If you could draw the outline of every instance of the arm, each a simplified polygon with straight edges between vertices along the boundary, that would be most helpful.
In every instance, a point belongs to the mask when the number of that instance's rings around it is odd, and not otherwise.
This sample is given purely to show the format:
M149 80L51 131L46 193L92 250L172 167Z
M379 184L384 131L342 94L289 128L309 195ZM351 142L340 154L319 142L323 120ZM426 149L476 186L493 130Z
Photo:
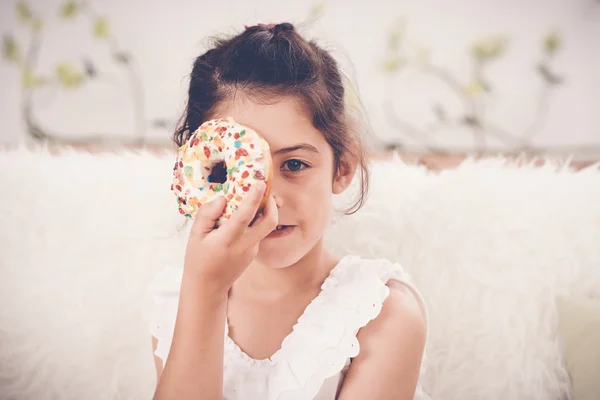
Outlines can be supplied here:
M390 293L384 304L381 312L376 319L360 330L357 336L360 344L360 353L353 361L340 392L339 400L370 399L392 399L406 400L413 399L419 375L426 338L426 321L418 302L413 295L403 291L399 282L391 281L387 284L390 288Z
M200 285L196 280L183 276L181 291L173 339L168 358L160 375L154 399L197 399L200 392L204 399L222 399L224 329L226 318L226 293L213 293Z
M199 399L214 400L223 398L223 375L224 341L228 292L235 281L248 266L257 254L260 241L277 226L277 207L273 198L269 197L264 213L255 219L266 185L257 181L234 215L218 229L214 229L217 218L221 215L226 204L223 196L203 206L196 215L190 234L186 251L174 330L168 357L158 381L154 400L195 400Z

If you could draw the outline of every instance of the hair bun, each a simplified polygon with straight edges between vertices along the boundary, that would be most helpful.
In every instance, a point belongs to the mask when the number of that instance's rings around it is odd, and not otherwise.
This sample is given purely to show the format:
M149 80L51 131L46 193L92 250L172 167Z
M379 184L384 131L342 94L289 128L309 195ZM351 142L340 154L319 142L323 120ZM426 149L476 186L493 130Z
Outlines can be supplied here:
M266 31L270 32L273 36L277 36L281 32L290 31L294 31L294 26L290 23L282 23L278 24L258 24L252 27L246 26L245 27L246 30L250 30L255 32L258 31Z
M280 32L289 31L294 31L294 26L290 23L281 23L276 25L270 30L272 31L274 35L276 35Z

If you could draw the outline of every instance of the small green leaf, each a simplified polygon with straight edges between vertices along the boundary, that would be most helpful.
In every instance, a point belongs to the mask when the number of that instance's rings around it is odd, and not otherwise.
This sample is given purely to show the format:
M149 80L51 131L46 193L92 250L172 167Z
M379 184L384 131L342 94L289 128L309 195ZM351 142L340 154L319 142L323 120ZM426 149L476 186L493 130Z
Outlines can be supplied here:
M475 42L471 50L472 54L477 60L482 61L486 61L495 58L499 57L506 49L508 44L508 40L506 38L497 36L492 36Z
M66 19L72 19L78 14L79 8L78 2L70 0L63 4L61 8L60 13L61 17L65 18Z
M40 32L43 26L43 20L42 20L38 17L34 17L32 21L32 27L35 32Z
M479 95L485 91L485 84L480 80L475 80L464 86L464 90L468 95L473 96Z
M23 72L22 82L23 87L27 89L33 89L37 88L46 84L46 80L43 78L34 74L28 67Z
M21 0L16 3L16 10L17 16L20 21L24 23L28 22L32 19L33 15L33 14L29 5L25 0Z
M560 48L562 43L561 39L559 35L555 30L554 32L550 32L544 39L544 48L547 53L551 55L555 53Z
M96 21L94 27L94 36L101 39L106 38L110 36L110 31L108 19L105 17L99 17Z
M389 73L393 73L399 70L402 65L404 64L397 55L392 54L387 57L382 64L382 67L385 71Z
M67 63L62 63L57 66L56 70L56 74L57 78L62 85L67 88L72 88L77 86L81 84L84 78L84 75L72 65Z
M3 40L3 56L6 60L18 63L21 61L21 52L18 44L12 36L5 34Z
M427 46L415 43L410 43L410 47L414 56L415 61L422 66L429 64L430 60L430 55L431 51L429 47Z
M396 23L394 27L389 34L388 39L388 48L392 50L396 50L397 48L404 39L405 35L405 28L406 26L405 21L401 20Z
M40 77L35 75L29 68L27 68L23 71L22 80L22 86L27 89L31 89L43 86L46 82L43 78Z
M311 8L309 12L309 17L313 18L317 18L321 17L324 13L326 9L326 6L324 1L317 1Z

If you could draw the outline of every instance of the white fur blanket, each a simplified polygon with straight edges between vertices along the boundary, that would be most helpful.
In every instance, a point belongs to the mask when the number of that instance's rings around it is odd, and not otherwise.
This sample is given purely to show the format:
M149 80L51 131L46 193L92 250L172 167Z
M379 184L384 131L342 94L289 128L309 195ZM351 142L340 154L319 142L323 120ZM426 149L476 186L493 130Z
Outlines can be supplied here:
M362 211L352 217L335 218L326 241L336 253L352 252L366 257L385 257L401 262L413 277L429 305L431 327L425 390L435 399L559 399L569 396L569 381L562 359L554 302L557 295L574 293L600 297L600 171L598 165L574 173L557 163L542 167L520 166L502 159L482 161L465 160L458 169L437 173L396 161L373 163L371 197ZM165 265L181 263L186 237L170 188L172 155L159 156L143 153L93 155L73 152L55 158L43 151L14 150L0 154L0 227L0 399L149 399L155 384L154 368L146 322L145 290L151 276Z

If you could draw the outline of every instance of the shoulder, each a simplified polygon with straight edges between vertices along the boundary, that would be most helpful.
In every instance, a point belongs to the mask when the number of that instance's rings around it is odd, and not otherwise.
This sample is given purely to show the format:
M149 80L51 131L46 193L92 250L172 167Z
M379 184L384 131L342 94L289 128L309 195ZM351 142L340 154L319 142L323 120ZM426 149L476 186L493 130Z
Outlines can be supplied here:
M396 280L389 280L386 285L389 289L389 294L384 302L381 313L378 317L382 323L389 327L392 333L403 332L410 335L411 338L419 342L424 341L427 329L427 323L421 300L415 296L415 294L409 290L405 284Z
M416 298L414 294L406 289L403 283L393 280L389 280L386 285L389 289L389 294L383 303L381 311L377 317L360 331L358 336L360 340L377 340L395 342L401 337L405 340L418 347L425 344L425 339L427 335L427 320L420 300Z
M398 264L386 259L365 259L358 257L353 257L353 262L361 271L360 275L373 277L378 283L372 287L378 286L383 300L380 311L369 323L361 328L357 336L362 349L366 342L371 343L378 348L385 354L395 351L402 352L412 349L419 355L423 353L428 334L428 323L427 308L420 292L413 283L411 276Z
M353 360L343 387L341 399L352 398L387 398L396 395L400 398L412 398L418 386L418 382L423 368L427 338L427 318L423 303L418 292L408 288L406 281L391 278L384 282L384 290L388 292L378 315L358 331L357 337L359 344L360 352Z

